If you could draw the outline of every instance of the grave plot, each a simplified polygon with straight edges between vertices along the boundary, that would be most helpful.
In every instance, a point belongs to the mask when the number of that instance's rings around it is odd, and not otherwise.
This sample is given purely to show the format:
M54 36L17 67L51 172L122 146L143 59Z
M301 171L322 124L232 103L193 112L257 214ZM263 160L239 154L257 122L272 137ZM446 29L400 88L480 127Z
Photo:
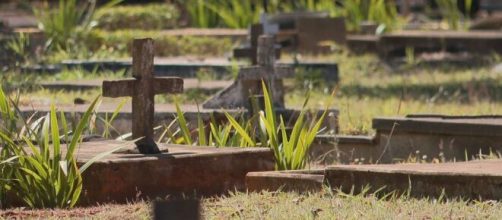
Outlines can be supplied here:
M502 38L502 34L496 31L418 31L420 30L413 31L410 30L384 34L380 36L368 35L351 35L347 36L347 43L349 48L356 53L377 53L381 58L388 59L398 57L402 57L406 55L406 48L410 49L417 54L426 52L431 53L445 52L455 54L468 53L472 55L478 55L495 53L502 54L502 49L498 43Z

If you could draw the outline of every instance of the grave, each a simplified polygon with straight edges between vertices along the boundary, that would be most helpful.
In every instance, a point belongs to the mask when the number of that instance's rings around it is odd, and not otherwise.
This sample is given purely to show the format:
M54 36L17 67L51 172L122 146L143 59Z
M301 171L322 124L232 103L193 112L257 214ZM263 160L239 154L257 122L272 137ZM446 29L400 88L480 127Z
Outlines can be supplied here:
M426 156L429 161L435 158L448 161L461 161L472 158L479 154L486 155L492 153L496 154L502 150L501 140L502 120L501 116L454 116L432 115L410 115L404 118L395 117L385 118L375 118L373 121L373 127L377 132L378 148L381 148L382 161L390 162L395 158L405 159L418 150L421 157Z
M345 20L341 17L331 18L327 12L292 12L290 13L282 13L271 16L266 20L264 25L277 25L279 30L275 33L264 32L267 34L274 34L278 42L280 42L295 51L301 53L323 53L331 51L331 47L324 43L327 41L336 43L344 46L346 39L346 33Z
M499 155L502 150L501 140L502 126L502 117L496 115L466 116L422 115L409 115L405 117L382 117L374 118L372 127L377 133L372 136L321 136L317 138L324 144L319 143L315 150L320 150L313 155L318 155L322 152L328 152L327 149L337 148L329 154L325 155L324 159L327 163L334 161L345 163L387 163L404 162L412 160L423 160L429 162L463 161ZM321 141L322 137L329 140Z
M430 52L438 52L459 53L466 52L475 55L484 55L494 53L502 54L502 33L499 31L399 31L401 32L390 33L379 36L349 35L347 38L349 48L356 53L377 52L383 58L404 57L406 48L412 48L415 53Z
M336 165L319 169L291 171L273 171L251 172L246 175L246 187L252 191L293 191L302 193L309 192L318 192L326 189L339 190L345 193L356 194L363 192L370 193L378 192L380 196L392 193L402 194L420 198L424 197L433 198L458 198L476 200L500 200L502 196L502 173L499 168L502 164L502 160L478 160L476 161L449 163L418 163L363 165Z
M388 57L397 54L405 55L403 52L407 47L414 48L415 52L428 51L467 52L474 54L489 54L493 52L498 53L502 53L502 33L495 31L470 31L466 32L456 31L405 31L401 32L386 34L380 37L379 47L379 52L382 57Z
M111 97L132 96L132 137L136 139L134 143L121 141L102 140L82 143L76 155L80 164L84 163L101 152L107 152L122 146L129 146L95 163L84 173L83 192L83 198L80 204L94 204L106 202L125 202L141 198L154 198L171 196L194 195L198 196L220 194L226 193L230 190L243 189L245 174L251 171L260 171L273 170L275 165L272 150L265 148L221 148L166 145L158 144L154 141L153 131L154 127L154 95L162 93L174 93L183 91L183 82L182 78L157 77L153 76L153 39L140 39L133 42L133 79L129 79L103 82L103 95Z
M80 205L90 205L108 202L124 203L145 198L159 198L183 196L208 196L226 194L232 190L245 190L245 176L248 172L257 171L268 171L273 170L275 165L273 153L267 148L225 148L201 147L158 144L161 154L137 154L132 146L97 161L83 173L83 192ZM80 145L77 156L79 163L81 164L100 153L115 149L128 143L113 141L102 141L98 142L85 142ZM168 149L169 153L165 153Z

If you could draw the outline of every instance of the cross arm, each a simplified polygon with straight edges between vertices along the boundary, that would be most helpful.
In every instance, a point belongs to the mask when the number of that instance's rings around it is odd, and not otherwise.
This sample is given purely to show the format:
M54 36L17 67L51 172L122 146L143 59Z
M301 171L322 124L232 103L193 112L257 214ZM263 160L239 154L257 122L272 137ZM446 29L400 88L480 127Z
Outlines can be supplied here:
M107 80L103 81L102 91L103 97L112 97L112 98L128 96L133 96L137 86L138 80L134 78L119 80ZM151 82L152 88L155 94L175 93L179 93L183 92L183 79L178 77L154 77Z
M155 94L176 93L181 93L183 92L183 88L184 82L182 78L176 77L154 77L153 82L153 86L154 92Z
M107 80L103 81L102 90L102 95L105 97L109 97L113 98L120 97L129 96L133 96L135 87L135 83L136 79L132 78L128 79L120 80Z
M294 74L294 69L290 67L286 66L280 66L278 65L272 68L260 67L246 67L241 69L239 73L238 78L240 80L250 80L271 79L279 79L288 77L292 77Z

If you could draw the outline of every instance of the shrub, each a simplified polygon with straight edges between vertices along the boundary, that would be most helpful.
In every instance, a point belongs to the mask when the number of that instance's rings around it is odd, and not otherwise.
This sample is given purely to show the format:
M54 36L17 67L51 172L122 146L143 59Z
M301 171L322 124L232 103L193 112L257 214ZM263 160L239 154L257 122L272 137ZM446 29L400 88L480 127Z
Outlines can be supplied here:
M84 3L80 3L76 0L59 0L58 8L53 9L48 7L48 6L34 11L39 23L39 27L43 30L48 39L47 46L59 50L65 50L78 42L88 34L95 26L96 0L91 0ZM112 0L98 9L104 9L112 7L120 2L122 0Z
M179 13L177 9L174 5L163 3L165 4L149 4L134 6L120 6L99 10L96 14L98 23L98 27L108 30L134 29L153 30L175 28L179 17Z
M134 38L150 37L155 40L155 48L156 56L173 56L196 55L221 56L228 51L232 49L233 45L232 40L228 38L198 37L199 36L178 36L166 35L161 32L149 31L126 30L109 32L105 31L95 30L87 40L85 44L94 51L102 50L106 50L121 54L125 57L129 57L131 43Z

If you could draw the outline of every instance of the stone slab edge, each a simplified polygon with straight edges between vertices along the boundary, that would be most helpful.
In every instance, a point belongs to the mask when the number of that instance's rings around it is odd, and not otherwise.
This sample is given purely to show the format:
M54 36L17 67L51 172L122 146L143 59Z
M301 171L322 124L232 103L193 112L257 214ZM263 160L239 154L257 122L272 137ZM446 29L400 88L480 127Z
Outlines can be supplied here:
M326 183L333 189L339 189L349 194L353 189L355 193L360 193L363 188L370 187L368 192L373 192L378 191L382 193L386 193L395 192L399 194L408 194L415 197L430 197L437 198L441 196L445 196L451 198L476 199L502 199L502 189L500 186L502 183L502 176L480 175L443 172L424 172L402 171L390 171L374 170L366 168L346 167L336 167L331 167L326 170Z
M394 132L424 133L429 134L465 135L478 136L502 136L502 124L499 125L495 124L480 124L469 122L463 122L445 121L426 119L419 119L401 118L395 117L397 118L374 118L372 122L372 128L378 131L389 131L394 130Z

